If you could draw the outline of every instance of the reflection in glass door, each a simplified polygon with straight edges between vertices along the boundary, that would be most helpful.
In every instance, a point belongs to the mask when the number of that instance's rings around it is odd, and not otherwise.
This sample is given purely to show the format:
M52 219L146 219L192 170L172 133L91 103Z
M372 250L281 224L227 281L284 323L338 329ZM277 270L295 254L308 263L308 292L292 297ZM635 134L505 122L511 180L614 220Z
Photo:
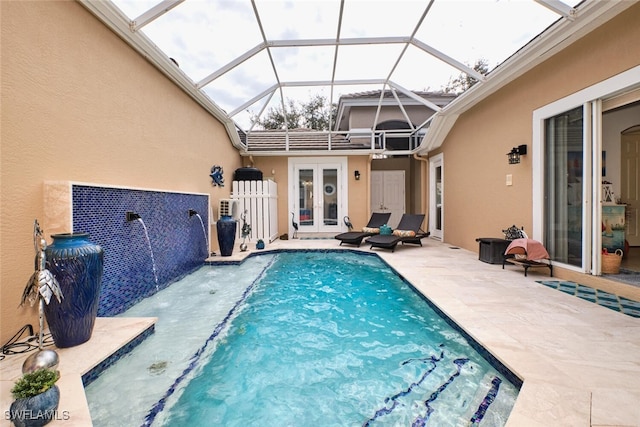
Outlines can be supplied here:
M314 226L314 207L313 203L314 191L314 169L300 168L297 173L298 179L298 191L299 197L298 209L299 227Z
M583 185L586 172L584 166L583 131L583 108L582 106L545 120L545 189L544 221L546 226L544 240L552 260L579 267L583 267L583 222L584 190Z
M338 169L332 166L322 168L323 192L323 213L322 217L324 226L337 226L338 222L337 220L338 216L337 212L338 210L338 193L339 189L337 180L338 174Z

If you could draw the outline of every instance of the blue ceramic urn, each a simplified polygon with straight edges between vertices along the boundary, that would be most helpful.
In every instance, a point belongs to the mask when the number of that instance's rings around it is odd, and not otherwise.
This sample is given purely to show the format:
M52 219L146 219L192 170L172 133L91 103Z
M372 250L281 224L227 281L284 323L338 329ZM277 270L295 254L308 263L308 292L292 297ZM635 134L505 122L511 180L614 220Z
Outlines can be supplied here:
M45 314L55 345L59 348L71 347L84 343L90 339L97 315L103 271L103 249L98 245L89 241L89 233L66 233L52 235L53 242L45 251L47 269L52 273L59 283L63 297L60 303L53 297L49 304L45 305Z
M237 223L231 216L222 216L220 220L217 221L216 225L218 241L221 254L221 256L231 256L235 242L235 237L236 233Z

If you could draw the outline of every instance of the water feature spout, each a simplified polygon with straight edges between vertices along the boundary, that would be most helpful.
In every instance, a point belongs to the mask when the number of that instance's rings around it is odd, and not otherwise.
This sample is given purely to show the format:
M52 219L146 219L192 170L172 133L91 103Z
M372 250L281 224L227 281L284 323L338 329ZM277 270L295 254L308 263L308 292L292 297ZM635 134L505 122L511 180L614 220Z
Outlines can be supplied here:
M126 218L127 222L138 221L142 225L149 250L153 273L156 290L157 291L159 290L158 279L156 264L154 254L151 243L147 227L140 215L136 213L131 211L126 211Z
M132 211L127 211L126 214L126 221L129 222L136 220L141 219L141 217L139 214Z
M189 209L188 212L189 218L190 218L195 215L199 220L201 225L204 237L207 255L208 257L209 251L209 246L207 233L202 218L198 212L193 209Z

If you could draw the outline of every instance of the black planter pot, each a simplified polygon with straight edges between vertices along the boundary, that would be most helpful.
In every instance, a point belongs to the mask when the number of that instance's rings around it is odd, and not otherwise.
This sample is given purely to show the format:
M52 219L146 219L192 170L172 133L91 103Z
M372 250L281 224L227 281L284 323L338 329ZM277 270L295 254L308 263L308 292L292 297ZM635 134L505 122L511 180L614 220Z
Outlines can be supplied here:
M19 399L15 400L11 405L9 411L10 418L16 427L39 427L47 424L57 417L57 411L60 398L60 392L58 387L55 385L45 392L29 398Z
M229 216L222 216L222 218L217 221L216 225L218 240L221 256L228 256L232 255L233 249L235 242L235 238L237 226L237 222L233 218Z
M46 250L47 269L52 273L59 283L64 298L59 303L54 297L45 308L45 314L54 342L58 348L72 347L84 343L90 339L97 314L103 270L103 251L100 246L89 241L89 235L85 233L52 234L53 242Z

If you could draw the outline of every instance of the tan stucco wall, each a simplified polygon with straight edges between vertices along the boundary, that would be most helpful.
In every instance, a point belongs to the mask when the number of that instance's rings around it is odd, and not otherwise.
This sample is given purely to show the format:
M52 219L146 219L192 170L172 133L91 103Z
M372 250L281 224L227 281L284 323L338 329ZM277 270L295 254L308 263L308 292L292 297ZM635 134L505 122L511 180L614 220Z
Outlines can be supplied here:
M97 20L78 3L69 1L44 2L0 2L1 17L2 97L1 138L0 340L3 344L26 323L38 324L36 308L17 308L24 286L34 270L33 221L43 217L43 182L49 180L58 180L184 192L209 193L214 208L218 199L229 195L230 186L212 187L209 175L212 164L222 165L229 184L234 170L241 165L241 159L231 144L223 126Z
M370 202L370 183L371 161L368 156L350 156L348 159L348 182L349 190L348 213L349 218L354 226L354 230L361 230L367 223L371 215ZM354 173L357 169L360 173L360 180L355 180Z
M377 112L377 106L369 107L352 107L351 114L349 119L350 129L359 128L371 128L374 119ZM434 111L423 106L412 106L404 106L404 108L413 125L420 125L429 117L433 115ZM405 116L400 108L396 106L386 106L380 110L377 123L379 124L391 120L395 120L406 121Z
M579 40L559 54L546 61L459 117L442 147L444 155L444 240L450 244L477 251L476 237L502 237L501 230L513 224L525 227L525 231L532 229L532 155L523 156L520 164L508 165L506 153L513 147L525 143L531 151L532 143L532 115L534 110L568 95L640 64L640 4L637 4L595 31ZM506 186L506 174L512 174L513 186Z

